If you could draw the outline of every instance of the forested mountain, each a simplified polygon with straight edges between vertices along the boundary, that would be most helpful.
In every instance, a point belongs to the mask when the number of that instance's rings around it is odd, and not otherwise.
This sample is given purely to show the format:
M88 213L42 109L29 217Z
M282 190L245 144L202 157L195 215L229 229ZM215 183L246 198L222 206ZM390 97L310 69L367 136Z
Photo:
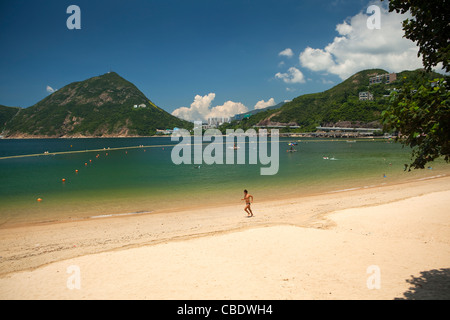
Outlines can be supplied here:
M114 72L106 74L88 79L84 81L72 83L56 91L31 107L20 109L20 112L7 123L4 133L5 137L71 137L144 136L156 134L156 129L191 128L192 124L173 116L157 106L142 93L137 87Z

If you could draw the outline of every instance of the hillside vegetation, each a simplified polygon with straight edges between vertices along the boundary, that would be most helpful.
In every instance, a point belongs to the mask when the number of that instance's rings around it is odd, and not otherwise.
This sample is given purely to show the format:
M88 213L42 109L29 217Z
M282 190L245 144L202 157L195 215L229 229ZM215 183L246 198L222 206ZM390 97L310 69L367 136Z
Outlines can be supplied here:
M1 105L0 106L0 133L2 133L5 127L6 123L12 119L17 113L20 109L21 108L13 107L9 107Z
M359 72L332 88L323 92L302 95L285 104L279 110L268 110L254 115L244 120L223 126L222 129L239 127L245 129L255 126L276 125L291 125L300 126L299 131L306 132L315 131L317 126L331 126L344 123L353 123L360 126L381 128L381 112L386 109L389 102L391 92L402 86L404 82L411 83L413 87L422 76L431 80L442 76L436 73L425 73L421 70L409 71L404 71L397 74L397 80L391 83L379 83L369 85L369 78L375 74L379 75L389 73L384 69L371 69ZM373 96L373 100L359 101L359 92L370 92Z

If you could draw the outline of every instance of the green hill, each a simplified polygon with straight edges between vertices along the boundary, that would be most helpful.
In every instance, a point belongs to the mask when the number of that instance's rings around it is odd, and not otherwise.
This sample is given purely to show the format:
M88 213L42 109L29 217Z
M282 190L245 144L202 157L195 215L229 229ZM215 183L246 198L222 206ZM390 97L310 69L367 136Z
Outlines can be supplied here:
M354 125L366 127L380 127L381 112L385 109L389 101L389 95L391 91L402 86L405 81L416 83L422 76L431 79L442 77L442 75L435 73L426 74L421 70L397 72L397 80L390 83L369 84L369 79L376 74L381 75L389 72L381 69L372 69L359 72L332 88L324 92L302 95L285 104L279 110L269 110L254 115L237 123L232 124L228 127L240 127L244 129L258 125L299 125L302 132L315 131L317 126L323 125L330 126L335 125L339 126ZM373 96L373 100L360 101L359 92L370 92Z
M135 136L155 135L156 129L164 129L178 127L191 128L192 124L171 115L157 106L142 93L137 87L114 72L106 74L88 79L84 81L72 83L60 89L29 108L23 109L6 125L5 133L6 137L26 137L30 136L49 137L68 137Z
M12 119L17 113L20 109L21 108L13 107L9 107L1 105L0 106L0 133L2 133L5 127L6 123Z

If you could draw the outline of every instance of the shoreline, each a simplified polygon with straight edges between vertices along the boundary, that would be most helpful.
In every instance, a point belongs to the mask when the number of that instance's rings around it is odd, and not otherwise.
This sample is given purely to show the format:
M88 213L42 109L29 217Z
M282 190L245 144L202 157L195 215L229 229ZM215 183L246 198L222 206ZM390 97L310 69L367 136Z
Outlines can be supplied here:
M83 217L68 218L26 222L6 222L0 225L0 231L10 229L21 228L78 222L87 222L94 220L114 219L124 217L142 216L159 214L178 213L182 213L186 211L201 210L208 210L212 208L223 208L237 206L235 205L228 205L225 201L218 204L188 204L181 207L174 207L147 211L125 212L107 213L109 212L97 212L87 216ZM257 203L261 204L272 203L276 201L281 201L300 200L313 197L325 197L330 195L346 193L354 191L375 189L379 188L405 185L416 182L445 178L450 176L446 170L445 173L440 173L432 176L424 177L413 177L402 180L399 179L371 185L361 185L349 188L334 190L327 190L323 189L319 191L309 191L301 195L285 194L280 194L276 196L277 200L271 199L258 199Z
M264 227L286 225L317 229L328 229L335 225L326 216L334 211L355 208L362 208L390 203L450 189L450 175L437 178L368 188L284 199L257 202L253 204L254 218L250 219L244 218L243 204L235 204L213 208L196 208L156 213L146 213L139 215L125 215L72 221L41 223L31 225L13 226L0 229L0 278L12 273L33 270L55 262L91 254L125 249L213 235L231 233L241 230Z
M18 137L10 136L6 137L4 136L0 139L7 140L22 140L45 139L100 139L123 138L146 138L171 137L171 134L163 134L165 135L142 136L137 135L123 136L61 136L57 137L53 136L34 136L36 135ZM374 140L387 141L390 139L383 136L359 136L355 137L337 136L322 136L318 137L314 135L317 132L310 132L306 133L280 133L279 137L288 138L322 138L326 140L332 139L338 141L345 141L350 138L353 140ZM223 137L227 136L227 134L222 134ZM193 136L193 134L190 135Z

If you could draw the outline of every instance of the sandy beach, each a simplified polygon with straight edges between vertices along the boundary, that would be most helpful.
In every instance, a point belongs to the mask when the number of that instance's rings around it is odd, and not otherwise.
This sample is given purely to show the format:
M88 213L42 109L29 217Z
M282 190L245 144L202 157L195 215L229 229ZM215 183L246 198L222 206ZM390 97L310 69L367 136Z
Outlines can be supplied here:
M256 199L252 206L255 217L248 219L239 201L229 206L184 211L93 219L60 223L46 223L0 229L0 299L450 299L450 175L400 184L308 196L269 202Z

